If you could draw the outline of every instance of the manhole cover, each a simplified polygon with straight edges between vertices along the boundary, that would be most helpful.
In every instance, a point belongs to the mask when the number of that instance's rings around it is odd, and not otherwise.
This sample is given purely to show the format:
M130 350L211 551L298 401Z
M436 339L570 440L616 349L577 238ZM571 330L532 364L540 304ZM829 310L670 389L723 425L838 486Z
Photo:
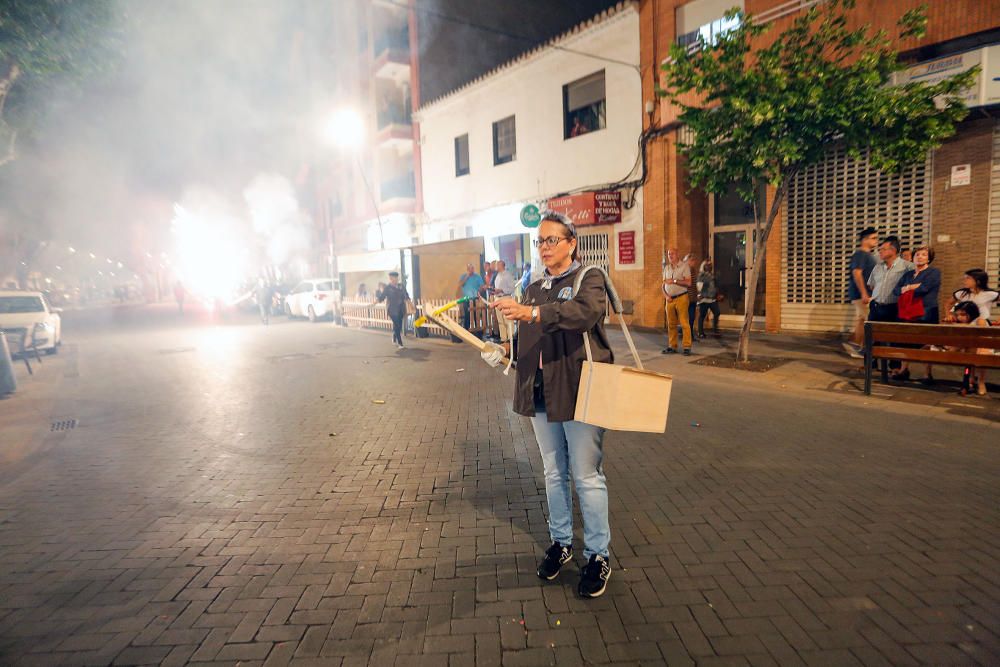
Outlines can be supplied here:
M78 421L75 419L67 419L65 420L59 420L51 422L50 432L55 432L72 430L78 425Z

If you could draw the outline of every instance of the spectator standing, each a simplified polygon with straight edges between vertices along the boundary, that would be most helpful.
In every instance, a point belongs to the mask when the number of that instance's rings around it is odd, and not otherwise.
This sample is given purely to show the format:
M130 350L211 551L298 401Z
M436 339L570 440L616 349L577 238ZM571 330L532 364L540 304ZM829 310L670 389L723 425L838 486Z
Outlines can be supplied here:
M899 257L900 244L897 236L887 236L879 246L879 254L881 261L873 268L868 281L868 286L871 290L869 308L869 319L873 321L888 322L898 322L898 298L895 292L896 287L905 272L914 268L912 264L906 262ZM897 369L901 367L900 361L894 360L888 364L890 368ZM882 362L884 370L886 362L883 358Z
M257 303L261 320L264 325L269 325L269 318L271 310L271 305L273 297L273 291L271 287L264 278L259 278L255 291L255 296Z
M894 291L897 298L899 320L924 324L939 324L939 313L938 300L941 282L940 270L930 265L934 262L935 252L930 246L923 246L913 251L914 268L904 273ZM910 380L909 363L903 362L901 370L892 376L894 380L901 381ZM933 383L931 368L928 365L926 384Z
M470 302L474 302L478 296L485 283L484 279L476 272L472 263L468 263L466 267L466 272L460 276L458 287L463 297L470 299L461 304L463 327L467 329L471 329L471 315Z
M683 352L685 356L690 356L692 343L690 322L688 318L688 308L689 304L688 289L692 282L690 269L687 262L681 261L677 248L670 248L667 253L667 263L663 269L663 280L662 287L666 300L668 347L663 350L663 355L677 352L677 341L678 337L677 328L679 324L682 332Z
M719 335L719 323L720 309L718 301L718 291L712 258L707 258L701 265L696 281L699 295L698 302L699 313L698 318L698 338L705 338L704 324L708 311L713 312L713 335Z
M688 322L692 332L692 339L693 341L694 328L696 317L698 297L698 289L695 278L697 275L699 266L696 254L690 253L684 259L688 265L689 272L692 278L688 287Z
M506 296L513 297L515 291L516 283L514 276L507 271L505 262L498 259L494 291L495 298L501 298ZM499 334L501 343L509 342L511 336L511 330L513 326L513 322L506 318L501 311L495 310L499 326Z
M864 323L869 314L869 305L871 298L867 284L872 271L876 265L877 261L873 252L878 245L878 234L874 227L867 227L859 232L858 237L859 246L851 257L849 266L847 291L849 300L854 308L855 322L854 330L850 341L844 344L845 349L853 358L861 358L861 348L864 338Z
M175 283L173 290L176 302L177 302L179 314L183 315L186 291L180 280Z
M898 320L897 296L894 290L904 274L915 267L911 264L904 261L899 255L899 239L894 236L887 236L879 247L879 256L881 261L872 269L867 284L870 289L869 318L874 321L893 322Z
M357 299L367 299L368 297L367 286L363 283L359 283L357 291Z
M913 251L914 268L905 272L902 276L894 289L894 293L898 300L902 295L912 292L913 302L919 302L924 314L916 317L899 317L905 321L928 324L937 324L939 320L939 313L938 300L941 282L941 275L939 269L930 265L934 262L935 252L930 246L923 246Z
M389 284L379 291L376 295L377 302L385 301L387 312L392 322L392 338L398 349L403 349L402 331L403 321L406 316L406 304L411 300L404 287L399 284L399 273L394 271L389 273Z

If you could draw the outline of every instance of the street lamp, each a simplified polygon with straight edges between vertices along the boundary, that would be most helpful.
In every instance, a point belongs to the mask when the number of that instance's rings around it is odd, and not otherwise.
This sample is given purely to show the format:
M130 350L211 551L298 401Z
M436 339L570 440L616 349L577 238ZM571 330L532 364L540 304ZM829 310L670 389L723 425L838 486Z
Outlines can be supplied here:
M354 154L362 180L369 195L376 214L380 237L380 249L385 250L383 226L377 202L373 191L365 174L360 155L360 149L365 137L365 129L364 122L361 116L356 110L345 108L333 113L327 120L323 130L323 136L328 142Z

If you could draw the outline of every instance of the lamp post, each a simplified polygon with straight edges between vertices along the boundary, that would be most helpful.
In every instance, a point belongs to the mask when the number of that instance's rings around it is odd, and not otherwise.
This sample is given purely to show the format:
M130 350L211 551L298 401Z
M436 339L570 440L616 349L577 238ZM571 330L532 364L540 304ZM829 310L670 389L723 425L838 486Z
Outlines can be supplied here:
M365 174L360 155L360 148L365 136L365 128L363 119L357 111L345 108L337 111L328 119L324 128L324 135L327 141L341 148L354 154L361 177L371 200L376 216L380 237L380 249L385 250L383 226L377 202L373 191Z

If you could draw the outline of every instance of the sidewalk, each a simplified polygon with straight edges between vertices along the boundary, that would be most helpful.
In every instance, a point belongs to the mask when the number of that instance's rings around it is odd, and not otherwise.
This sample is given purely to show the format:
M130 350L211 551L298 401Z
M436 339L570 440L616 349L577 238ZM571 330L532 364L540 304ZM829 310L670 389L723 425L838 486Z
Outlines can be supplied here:
M41 363L31 358L33 374L29 374L22 360L14 359L14 371L18 389L14 393L0 397L0 429L3 436L0 441L0 466L25 459L40 449L42 442L47 431L40 425L48 424L58 397L58 390L66 376L67 368L76 364L68 358L76 356L72 351L68 356L66 346L58 356L43 356Z
M696 372L698 379L724 384L751 383L765 390L811 394L818 398L857 400L870 404L874 401L903 405L939 408L951 415L983 419L1000 424L1000 373L990 376L989 394L985 397L956 395L961 377L961 368L939 366L933 371L938 383L931 387L922 386L918 380L923 377L923 365L914 365L911 382L881 384L879 374L873 376L872 396L865 396L863 362L849 357L843 352L839 339L753 332L751 340L751 359L772 358L776 367L763 373L704 365L706 358L728 355L735 356L738 344L738 330L723 330L722 335L694 341L692 357L661 354L666 344L666 333L631 332L643 364L652 370L689 377ZM631 364L631 358L620 327L609 323L606 327L618 363ZM452 347L451 342L435 337L420 340Z

